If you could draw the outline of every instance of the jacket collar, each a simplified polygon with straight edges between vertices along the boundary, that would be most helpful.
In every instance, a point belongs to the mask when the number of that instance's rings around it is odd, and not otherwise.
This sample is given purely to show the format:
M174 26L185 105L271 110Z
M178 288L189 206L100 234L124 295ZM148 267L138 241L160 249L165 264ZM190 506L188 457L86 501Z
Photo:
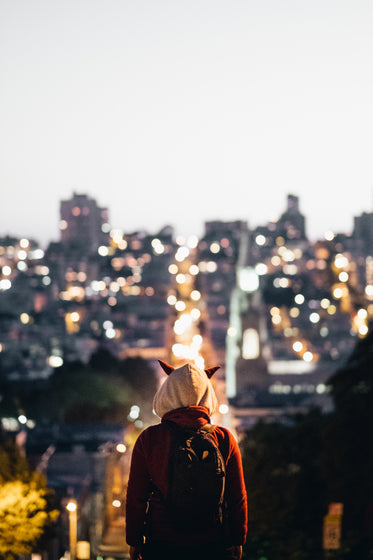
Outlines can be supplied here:
M207 408L202 406L190 406L188 407L183 407L175 409L166 413L162 418L162 420L169 420L174 422L178 424L182 427L189 428L199 428L210 422Z

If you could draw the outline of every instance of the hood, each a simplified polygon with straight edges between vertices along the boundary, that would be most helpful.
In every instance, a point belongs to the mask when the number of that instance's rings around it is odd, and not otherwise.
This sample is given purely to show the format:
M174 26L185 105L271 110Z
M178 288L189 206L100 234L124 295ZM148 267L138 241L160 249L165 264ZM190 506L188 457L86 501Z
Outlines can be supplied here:
M166 413L179 408L193 406L202 406L206 408L209 416L213 415L216 411L218 406L217 398L211 382L206 372L202 370L192 363L188 363L178 368L175 368L167 377L158 390L154 397L153 406L155 412L161 419Z

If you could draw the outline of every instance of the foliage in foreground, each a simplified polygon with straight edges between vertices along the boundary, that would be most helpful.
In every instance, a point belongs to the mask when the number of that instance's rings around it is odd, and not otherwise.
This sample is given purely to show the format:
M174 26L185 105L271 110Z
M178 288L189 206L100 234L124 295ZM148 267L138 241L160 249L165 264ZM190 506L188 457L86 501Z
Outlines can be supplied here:
M31 471L27 462L16 446L10 442L1 442L0 447L0 558L7 560L12 560L20 555L29 554L36 551L39 543L45 532L58 518L59 512L51 507L51 491L47 488L45 478L38 473Z
M7 559L18 555L29 554L34 551L34 548L42 536L47 525L57 520L58 514L57 510L49 511L46 510L47 502L45 491L36 480L26 483L19 480L7 482L0 487L0 555Z

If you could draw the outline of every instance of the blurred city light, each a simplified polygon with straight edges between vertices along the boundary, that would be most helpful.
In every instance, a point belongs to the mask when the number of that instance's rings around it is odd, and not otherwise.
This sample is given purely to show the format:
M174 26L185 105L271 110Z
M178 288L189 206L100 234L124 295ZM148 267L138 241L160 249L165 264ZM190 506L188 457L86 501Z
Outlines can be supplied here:
M136 405L132 405L134 406L131 406L130 412L128 416L129 416L129 419L134 420L135 420L138 418L139 418L140 411L140 407Z

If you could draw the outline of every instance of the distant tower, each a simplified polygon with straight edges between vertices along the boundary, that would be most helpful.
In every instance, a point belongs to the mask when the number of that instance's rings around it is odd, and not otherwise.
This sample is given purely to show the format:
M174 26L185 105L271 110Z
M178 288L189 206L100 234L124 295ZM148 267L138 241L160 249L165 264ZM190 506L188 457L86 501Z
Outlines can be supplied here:
M62 242L70 242L87 250L95 250L101 245L107 244L109 239L108 212L106 208L99 208L95 200L90 198L84 194L77 194L74 192L73 197L69 200L63 200L60 204L60 229Z
M254 268L251 264L249 237L248 232L242 232L240 247L240 252L237 265L237 284L232 293L230 309L230 323L226 343L226 390L228 398L243 401L249 397L250 391L254 388L265 386L267 379L267 364L265 356L267 348L267 331L265 321L265 316L262 309L259 280Z
M373 256L373 213L363 212L360 216L354 217L354 223L353 238L361 241L363 247L364 255L367 256Z
M287 210L282 214L277 223L276 233L284 237L287 241L304 240L306 239L305 226L305 217L299 212L299 199L297 196L289 194L287 198Z

